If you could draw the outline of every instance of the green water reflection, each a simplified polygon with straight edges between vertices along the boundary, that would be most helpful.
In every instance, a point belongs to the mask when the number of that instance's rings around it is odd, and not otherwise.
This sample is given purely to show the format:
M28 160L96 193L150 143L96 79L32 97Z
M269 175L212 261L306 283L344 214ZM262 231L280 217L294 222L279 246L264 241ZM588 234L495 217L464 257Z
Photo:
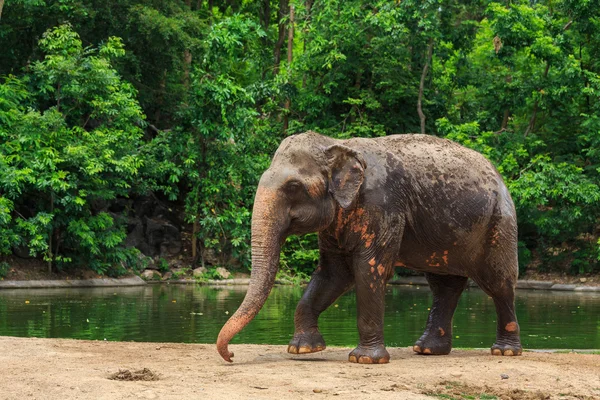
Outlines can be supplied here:
M220 328L241 302L245 293L245 287L216 288L191 285L152 285L144 287L121 288L9 290L0 290L0 336L68 338L123 341L214 343ZM600 349L600 294L588 293L519 291L517 299L517 311L522 331L522 340L525 348ZM401 286L389 286L386 295L385 336L387 346L410 346L422 334L431 300L431 295L427 287ZM263 309L254 321L234 339L232 343L254 343L287 344L293 332L293 314L304 288L286 287L275 287ZM454 321L454 346L459 347L488 347L493 343L495 332L495 312L492 300L479 290L471 289L463 293ZM352 291L339 299L320 319L321 331L329 345L353 346L357 343L355 295Z

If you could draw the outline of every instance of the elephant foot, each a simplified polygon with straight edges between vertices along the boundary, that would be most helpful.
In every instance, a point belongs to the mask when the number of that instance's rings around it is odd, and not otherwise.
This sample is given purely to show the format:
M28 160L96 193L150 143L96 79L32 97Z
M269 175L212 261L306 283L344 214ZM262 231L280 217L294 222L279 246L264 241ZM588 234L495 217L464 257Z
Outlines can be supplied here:
M364 347L360 345L352 351L349 355L349 362L355 363L366 364L382 364L389 363L390 356L384 345L379 345L372 347Z
M287 352L291 354L304 354L318 352L324 350L326 347L325 342L321 334L317 331L313 332L295 333L293 338L290 342L288 346Z
M498 356L518 356L522 355L522 347L520 343L514 344L499 344L495 343L491 348L491 354Z
M426 355L446 355L450 353L452 348L452 344L450 336L446 336L442 328L438 328L440 329L434 334L425 333L420 339L416 341L413 347L413 351L419 354Z

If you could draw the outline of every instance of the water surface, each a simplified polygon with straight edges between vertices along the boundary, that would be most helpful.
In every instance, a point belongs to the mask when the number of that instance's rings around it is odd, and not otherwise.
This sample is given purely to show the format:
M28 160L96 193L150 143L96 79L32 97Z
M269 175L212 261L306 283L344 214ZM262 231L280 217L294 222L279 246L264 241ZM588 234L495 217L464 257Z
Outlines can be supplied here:
M221 327L244 299L245 287L218 288L192 285L150 285L139 287L115 288L0 290L0 336L68 338L120 341L214 343ZM519 291L517 297L517 313L521 327L523 347L533 349L549 348L562 349L600 349L600 294L588 293L536 291ZM421 335L425 326L432 295L426 286L388 286L386 294L385 337L387 346L410 346ZM287 344L293 333L293 318L296 305L303 292L303 288L283 286L274 288L263 310L242 332L233 339L232 343ZM489 347L494 341L496 316L493 301L479 289L470 289L463 293L454 320L454 347ZM355 294L351 292L343 296L320 317L320 328L328 346L355 346L357 342Z

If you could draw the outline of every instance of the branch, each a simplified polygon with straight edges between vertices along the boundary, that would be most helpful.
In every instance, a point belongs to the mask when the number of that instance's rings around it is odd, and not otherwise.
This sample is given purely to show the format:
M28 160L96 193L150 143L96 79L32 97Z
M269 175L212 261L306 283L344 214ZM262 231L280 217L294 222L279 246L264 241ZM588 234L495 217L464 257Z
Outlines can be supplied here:
M425 122L426 118L422 110L422 100L425 80L429 66L430 60L432 56L433 46L433 38L430 38L428 47L427 56L423 69L420 82L418 98L417 105L417 110L420 118L421 124L421 133L425 135Z
M537 114L539 101L536 99L534 103L533 112L527 128L524 135L526 138L530 132L532 132L535 127L536 118ZM547 61L546 66L543 77L544 79L547 78L548 73L549 71L550 63L551 62Z

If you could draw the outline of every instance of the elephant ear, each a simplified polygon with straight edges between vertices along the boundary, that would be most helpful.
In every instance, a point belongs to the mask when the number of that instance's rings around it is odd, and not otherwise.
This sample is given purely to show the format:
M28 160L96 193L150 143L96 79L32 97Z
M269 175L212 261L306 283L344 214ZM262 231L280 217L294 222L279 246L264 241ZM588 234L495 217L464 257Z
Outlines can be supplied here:
M329 191L342 208L347 209L354 201L364 180L364 172L366 164L362 156L354 150L346 146L340 145L333 145L325 149L325 153L328 158L329 168Z

